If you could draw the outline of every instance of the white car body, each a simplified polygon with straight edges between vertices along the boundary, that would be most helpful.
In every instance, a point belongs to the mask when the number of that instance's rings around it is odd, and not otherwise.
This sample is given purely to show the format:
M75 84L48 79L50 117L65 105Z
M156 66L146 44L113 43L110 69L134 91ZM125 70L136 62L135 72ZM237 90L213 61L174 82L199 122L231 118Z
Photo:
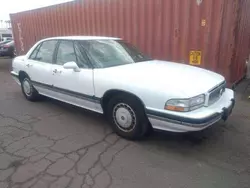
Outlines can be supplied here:
M135 96L143 103L145 112L153 128L166 131L181 132L198 131L204 129L222 119L227 117L231 112L234 105L234 92L230 89L222 89L226 86L224 77L216 73L203 69L187 65L164 61L155 60L106 68L92 69L80 69L76 71L69 69L65 69L62 65L51 64L30 60L29 57L38 44L49 39L46 39L37 43L26 55L17 57L13 61L13 69L11 73L16 81L20 84L19 76L21 71L28 74L36 90L42 95L46 96L87 109L100 113L104 113L102 105L102 99L108 92L115 91L120 91L128 93ZM205 94L205 102L203 106L195 110L186 112L177 112L164 109L166 102L171 99L185 99L197 96L202 94ZM57 37L52 40L91 40L100 39L119 40L119 39L104 37ZM209 104L209 96L214 92L219 92L219 97L213 104Z

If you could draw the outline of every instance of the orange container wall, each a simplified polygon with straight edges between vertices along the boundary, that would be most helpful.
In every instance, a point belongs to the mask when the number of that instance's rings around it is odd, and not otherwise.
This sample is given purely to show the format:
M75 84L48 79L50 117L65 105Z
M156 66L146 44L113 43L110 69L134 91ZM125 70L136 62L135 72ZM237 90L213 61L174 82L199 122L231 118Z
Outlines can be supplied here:
M183 63L191 64L215 71L224 75L229 84L236 82L244 76L245 68L245 62L250 52L249 48L250 24L250 13L247 9L250 5L250 0L80 0L53 6L32 10L11 15L14 37L18 54L25 54L32 45L39 40L48 37L68 35L94 35L120 37L138 46L141 50L155 58Z
M240 0L238 10L237 9L238 13L237 21L234 33L235 37L235 44L233 53L231 61L232 63L230 68L231 72L231 82L235 82L233 81L238 80L246 73L245 62L245 61L249 59L250 47L250 13L249 9L250 5L250 1L248 0Z

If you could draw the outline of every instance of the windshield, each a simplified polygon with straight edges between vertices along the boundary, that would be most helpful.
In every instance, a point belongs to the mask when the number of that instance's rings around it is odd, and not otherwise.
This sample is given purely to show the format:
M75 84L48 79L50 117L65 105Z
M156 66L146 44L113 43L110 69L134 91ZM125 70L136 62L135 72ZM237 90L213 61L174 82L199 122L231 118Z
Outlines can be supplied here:
M90 40L88 41L80 41L81 48L85 49L85 50L91 60L94 67L99 68L104 68L122 65L140 62L153 60L142 53L137 49L130 44L125 42L121 40Z
M14 43L14 41L9 41L5 44L8 45L13 45Z
M0 41L0 45L9 43L11 41L2 41L1 43Z

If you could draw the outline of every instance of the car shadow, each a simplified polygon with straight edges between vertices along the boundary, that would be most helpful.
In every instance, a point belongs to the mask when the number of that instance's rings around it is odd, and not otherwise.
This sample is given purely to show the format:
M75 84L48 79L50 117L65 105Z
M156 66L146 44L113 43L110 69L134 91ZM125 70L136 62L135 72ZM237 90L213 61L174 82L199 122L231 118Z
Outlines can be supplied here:
M103 114L98 114L100 113L95 112L82 108L66 103L50 98L43 96L42 96L41 100L37 102L44 103L46 103L57 107L61 109L59 110L67 113L72 114L81 120L87 119L94 124L100 125L101 126L105 126L104 129L111 129L106 120L106 119Z
M158 145L173 145L183 147L199 147L205 144L215 137L216 137L216 134L214 133L218 133L218 129L220 129L214 125L214 126L201 131L193 132L182 133L178 133L163 131L154 130L152 134L146 139L143 141L146 143L154 143Z

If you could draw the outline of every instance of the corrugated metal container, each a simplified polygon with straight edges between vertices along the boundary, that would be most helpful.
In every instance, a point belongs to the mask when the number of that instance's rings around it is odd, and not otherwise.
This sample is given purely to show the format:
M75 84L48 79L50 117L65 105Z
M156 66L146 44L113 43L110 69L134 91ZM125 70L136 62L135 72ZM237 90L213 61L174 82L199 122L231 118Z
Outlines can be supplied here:
M248 10L250 6L250 0L81 0L14 14L11 14L11 19L16 46L18 54L24 54L36 42L41 39L48 37L66 35L90 35L113 36L122 38L138 46L141 50L155 58L174 61L182 63L187 63L206 68L221 73L226 77L229 84L237 82L244 76L245 70L245 63L250 53L250 11Z

